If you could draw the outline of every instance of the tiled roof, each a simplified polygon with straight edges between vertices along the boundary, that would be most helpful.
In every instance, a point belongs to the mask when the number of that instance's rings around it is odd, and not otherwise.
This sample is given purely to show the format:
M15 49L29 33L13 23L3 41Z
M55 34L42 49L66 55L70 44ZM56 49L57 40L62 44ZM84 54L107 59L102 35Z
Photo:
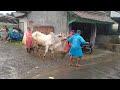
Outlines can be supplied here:
M82 18L91 19L91 20L95 20L103 22L115 23L116 22L109 17L104 14L100 13L94 13L87 11L73 11L71 12L78 16Z
M13 14L15 17L19 17L25 15L25 13L15 12L13 12Z

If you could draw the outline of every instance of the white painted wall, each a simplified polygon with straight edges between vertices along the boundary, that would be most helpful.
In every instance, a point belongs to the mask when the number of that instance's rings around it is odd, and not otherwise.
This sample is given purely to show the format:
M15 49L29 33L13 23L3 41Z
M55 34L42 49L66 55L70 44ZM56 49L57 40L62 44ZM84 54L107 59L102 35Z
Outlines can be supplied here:
M25 18L21 19L20 18L19 23L21 22L24 22L24 34L27 30L27 19ZM19 28L21 28L20 26Z

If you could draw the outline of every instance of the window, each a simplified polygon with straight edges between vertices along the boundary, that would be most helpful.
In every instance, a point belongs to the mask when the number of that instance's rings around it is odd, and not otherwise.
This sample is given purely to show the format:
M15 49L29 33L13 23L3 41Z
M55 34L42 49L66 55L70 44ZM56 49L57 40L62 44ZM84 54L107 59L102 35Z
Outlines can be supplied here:
M116 32L118 31L119 24L115 23L117 24L113 24L112 26L112 30Z

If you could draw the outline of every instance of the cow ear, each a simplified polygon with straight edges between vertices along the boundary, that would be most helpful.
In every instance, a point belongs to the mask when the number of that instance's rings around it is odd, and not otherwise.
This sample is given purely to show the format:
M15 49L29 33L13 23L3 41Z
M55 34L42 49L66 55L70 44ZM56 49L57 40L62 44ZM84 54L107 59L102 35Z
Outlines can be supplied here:
M61 31L60 34L62 33Z

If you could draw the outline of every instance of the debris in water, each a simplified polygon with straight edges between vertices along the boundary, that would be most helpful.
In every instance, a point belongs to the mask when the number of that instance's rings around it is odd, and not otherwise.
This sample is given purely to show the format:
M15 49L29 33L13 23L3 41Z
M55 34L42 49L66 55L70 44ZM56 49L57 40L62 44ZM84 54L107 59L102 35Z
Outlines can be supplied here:
M54 77L49 77L49 79L54 79Z
M37 69L39 67L34 67Z

